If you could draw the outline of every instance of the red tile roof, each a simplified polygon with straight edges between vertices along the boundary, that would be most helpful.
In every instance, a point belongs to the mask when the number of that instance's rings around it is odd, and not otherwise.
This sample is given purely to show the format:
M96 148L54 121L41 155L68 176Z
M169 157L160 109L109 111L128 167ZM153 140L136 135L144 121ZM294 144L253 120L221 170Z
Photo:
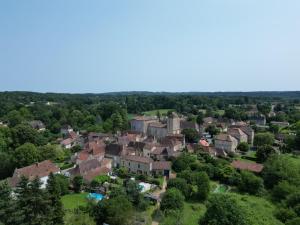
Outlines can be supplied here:
M231 164L234 168L242 170L248 170L253 172L257 172L258 173L262 171L263 167L263 165L261 164L256 163L248 162L237 160L236 160L231 163Z
M153 162L152 166L153 170L170 170L171 168L171 162L167 161L157 161Z
M39 177L39 178L47 176L52 172L52 173L56 173L60 171L60 169L54 164L49 160L46 160L39 163L36 163L29 166L18 169L16 169L12 177L9 182L11 186L16 186L18 183L21 177L24 176L31 180L35 179L35 177Z

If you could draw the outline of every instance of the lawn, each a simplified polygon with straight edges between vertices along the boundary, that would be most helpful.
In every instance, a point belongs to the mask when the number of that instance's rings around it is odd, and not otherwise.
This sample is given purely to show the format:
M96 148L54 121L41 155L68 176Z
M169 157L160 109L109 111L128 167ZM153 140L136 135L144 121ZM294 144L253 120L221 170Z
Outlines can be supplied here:
M62 197L62 202L65 209L74 209L78 207L79 206L86 206L87 204L87 198L88 193L81 193L77 194L69 194Z
M300 166L300 156L295 156L291 154L285 154L288 155L292 162L299 166Z
M275 207L272 203L268 201L263 198L254 196L237 194L238 193L230 193L229 195L233 196L237 201L241 208L245 210L249 223L247 224L256 225L282 225L282 223L277 220L274 216L273 214L275 209Z
M204 204L199 203L195 203L185 202L183 211L182 224L185 225L198 225L199 223L199 219L204 215L206 208Z
M127 114L127 116L128 120L132 120L135 116L138 116L135 114Z
M142 113L146 116L155 116L157 115L157 111L159 111L162 116L166 116L169 110L170 111L174 111L174 109L155 109L157 110L147 111L146 111Z
M213 192L216 193L223 193L227 192L229 188L228 187L228 186L221 184L219 185L215 188Z

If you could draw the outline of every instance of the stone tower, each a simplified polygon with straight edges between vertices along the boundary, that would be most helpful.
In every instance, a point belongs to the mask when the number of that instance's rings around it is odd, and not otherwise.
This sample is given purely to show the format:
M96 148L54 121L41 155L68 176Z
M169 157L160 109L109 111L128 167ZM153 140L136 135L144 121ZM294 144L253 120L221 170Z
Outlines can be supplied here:
M168 133L171 134L180 134L180 118L178 116L175 112L171 112L173 113L168 117L167 124Z

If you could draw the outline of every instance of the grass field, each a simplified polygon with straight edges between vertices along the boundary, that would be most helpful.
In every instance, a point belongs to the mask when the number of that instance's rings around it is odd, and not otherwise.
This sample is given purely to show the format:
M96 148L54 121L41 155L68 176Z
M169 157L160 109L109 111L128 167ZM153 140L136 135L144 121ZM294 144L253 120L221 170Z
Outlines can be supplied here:
M248 224L255 225L281 225L283 224L276 219L275 218L273 214L275 209L275 206L271 203L263 198L248 195L244 195L233 193L228 194L232 196L237 200L237 201L241 208L242 207L245 211L247 216L248 222Z
M79 206L85 206L87 205L87 201L86 196L87 198L88 193L81 193L77 194L69 194L62 197L62 202L65 209L74 209L78 207Z
M157 115L157 111L159 111L161 114L162 115L164 116L167 115L168 111L174 111L174 109L155 109L157 110L147 111L143 112L144 115L149 116L155 116Z
M206 208L204 204L198 203L193 203L185 202L184 207L182 220L182 224L185 225L198 225L199 223L199 219L204 215Z
M127 114L127 116L128 120L132 120L136 115L137 114Z

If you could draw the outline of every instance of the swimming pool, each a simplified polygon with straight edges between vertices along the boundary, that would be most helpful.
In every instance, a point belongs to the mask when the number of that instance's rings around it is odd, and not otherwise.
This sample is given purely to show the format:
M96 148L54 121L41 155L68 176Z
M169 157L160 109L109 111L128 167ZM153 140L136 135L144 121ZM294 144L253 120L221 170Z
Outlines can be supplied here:
M94 193L89 193L87 197L88 199L92 199L97 201L101 201L104 197L102 194Z

